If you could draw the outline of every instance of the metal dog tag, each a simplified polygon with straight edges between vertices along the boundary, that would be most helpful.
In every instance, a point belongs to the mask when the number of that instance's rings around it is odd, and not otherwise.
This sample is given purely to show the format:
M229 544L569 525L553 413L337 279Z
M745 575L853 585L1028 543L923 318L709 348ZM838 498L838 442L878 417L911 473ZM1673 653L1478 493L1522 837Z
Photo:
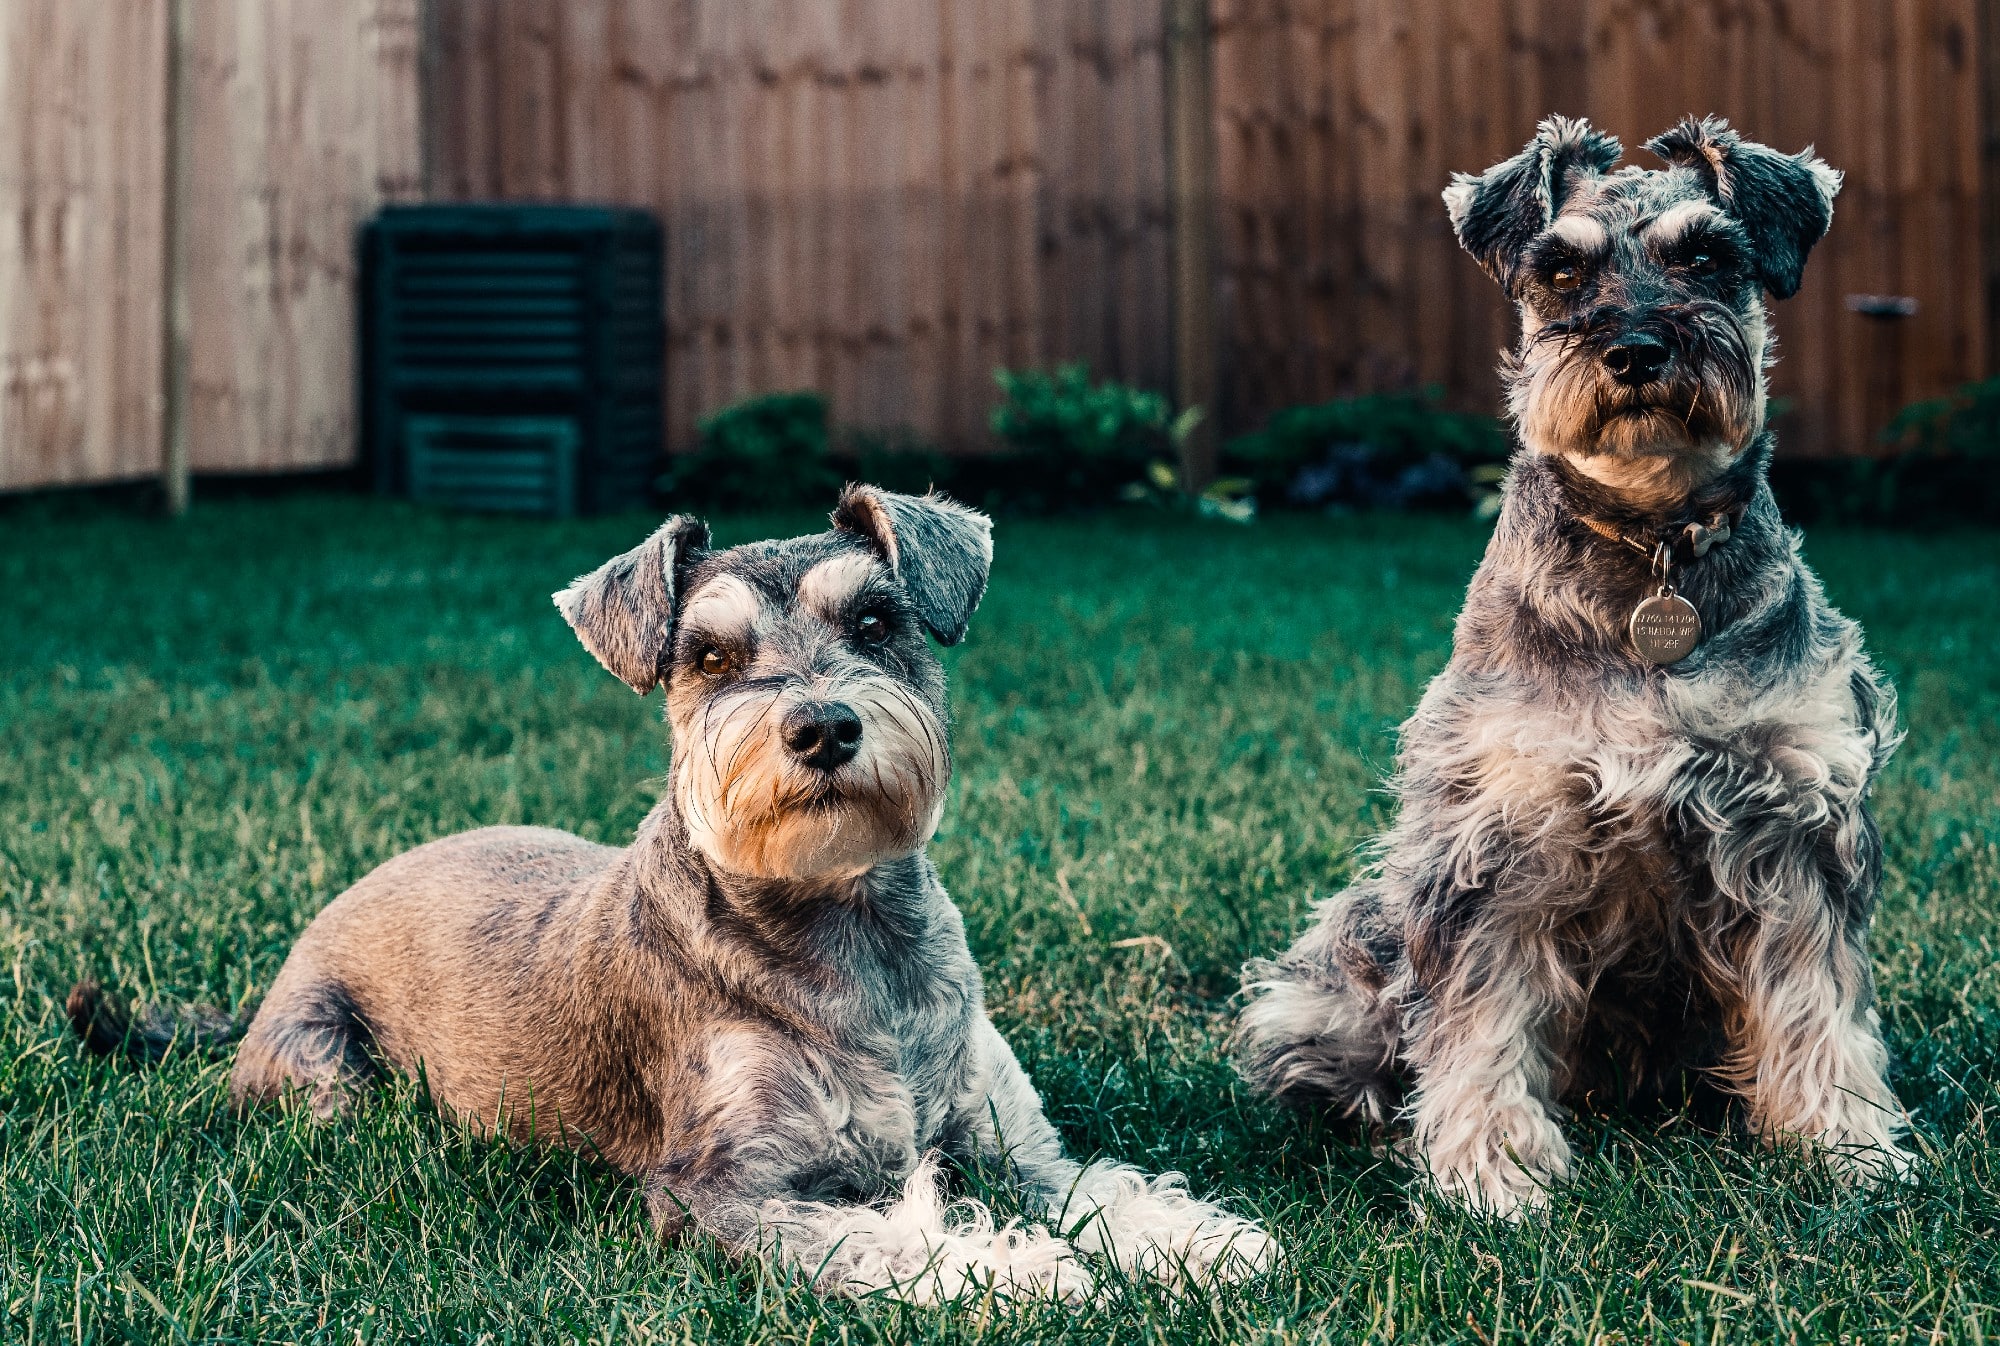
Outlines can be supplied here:
M1686 657L1698 644L1702 635L1701 619L1693 605L1669 588L1664 588L1662 592L1644 600L1635 607L1629 622L1630 637L1639 656L1653 666L1671 665Z

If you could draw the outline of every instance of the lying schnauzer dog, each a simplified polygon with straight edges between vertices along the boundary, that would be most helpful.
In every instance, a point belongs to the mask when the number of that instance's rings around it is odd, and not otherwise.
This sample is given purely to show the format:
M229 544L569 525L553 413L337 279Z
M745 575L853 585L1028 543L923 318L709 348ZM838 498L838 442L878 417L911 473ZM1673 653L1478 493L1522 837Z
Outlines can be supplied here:
M938 1301L968 1289L1083 1296L1093 1288L1071 1242L1134 1273L1176 1280L1242 1276L1267 1264L1274 1246L1255 1225L1193 1198L1176 1175L1149 1179L1125 1164L1068 1160L1032 1085L988 1017L961 919L923 850L941 818L950 764L944 674L923 633L956 644L985 588L991 551L988 519L949 501L849 488L826 534L711 551L705 525L684 515L555 597L589 652L642 695L662 684L675 746L669 791L622 851L542 828L489 827L426 845L380 866L323 910L299 940L242 1042L231 1085L238 1102L296 1100L331 1115L383 1064L424 1077L433 1096L459 1116L514 1137L585 1146L645 1181L650 1210L665 1233L690 1223L838 1290ZM979 1206L942 1207L932 1150L995 1164L1069 1233L1000 1227ZM101 1047L132 1039L106 1000L81 987L72 1014Z
M1262 1091L1380 1123L1400 1109L1412 1126L1411 1146L1439 1192L1503 1215L1540 1203L1571 1162L1555 1105L1596 1093L1659 1097L1693 1072L1741 1098L1756 1133L1819 1142L1838 1171L1859 1178L1902 1171L1902 1115L1887 1083L1865 941L1881 867L1867 789L1897 741L1893 696L1799 555L1767 488L1766 368L1773 358L1764 297L1794 294L1810 247L1827 231L1840 176L1808 151L1791 157L1742 140L1721 119L1689 120L1647 144L1669 167L1613 171L1621 146L1582 122L1552 117L1522 153L1444 192L1457 237L1519 307L1524 332L1502 370L1520 440L1496 529L1456 627L1454 653L1400 733L1397 819L1359 881L1318 908L1313 925L1280 959L1250 963L1237 1042L1241 1071Z

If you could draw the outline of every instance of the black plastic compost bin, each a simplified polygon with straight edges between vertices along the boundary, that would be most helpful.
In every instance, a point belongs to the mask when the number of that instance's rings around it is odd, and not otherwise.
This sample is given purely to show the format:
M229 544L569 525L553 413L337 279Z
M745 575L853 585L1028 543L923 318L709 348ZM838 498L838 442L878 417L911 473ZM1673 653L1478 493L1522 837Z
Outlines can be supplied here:
M645 211L592 207L479 204L388 207L367 226L363 240L363 448L377 491L451 506L563 517L645 505L662 453L663 313L662 235L658 220Z

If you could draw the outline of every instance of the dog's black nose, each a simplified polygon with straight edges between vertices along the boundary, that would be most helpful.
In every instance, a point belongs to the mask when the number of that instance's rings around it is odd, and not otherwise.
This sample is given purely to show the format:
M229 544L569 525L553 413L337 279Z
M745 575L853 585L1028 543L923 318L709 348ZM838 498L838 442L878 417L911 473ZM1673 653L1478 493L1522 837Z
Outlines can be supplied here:
M803 764L820 770L831 771L851 760L857 754L863 730L861 719L849 706L837 702L799 705L787 714L781 726L781 735L786 748Z
M1621 338L1604 351L1602 358L1604 365L1618 382L1636 386L1653 380L1670 359L1671 352L1665 343L1654 337L1641 333L1634 333Z

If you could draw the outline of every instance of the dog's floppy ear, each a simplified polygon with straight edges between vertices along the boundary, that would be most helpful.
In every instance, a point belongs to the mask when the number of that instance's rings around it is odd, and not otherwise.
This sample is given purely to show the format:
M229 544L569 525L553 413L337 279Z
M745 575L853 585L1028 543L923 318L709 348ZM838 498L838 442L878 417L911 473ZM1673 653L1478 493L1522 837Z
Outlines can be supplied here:
M677 569L688 556L709 546L708 526L690 515L675 515L641 545L613 559L553 595L554 602L588 651L608 670L643 696L658 685L671 638Z
M991 523L987 516L936 493L915 497L852 483L845 488L831 518L836 529L859 536L871 544L905 586L925 628L945 646L959 643L984 592L992 558Z
M1833 200L1842 185L1842 174L1817 157L1810 146L1795 157L1743 139L1723 118L1689 118L1646 143L1645 149L1672 164L1694 170L1725 212L1741 224L1750 239L1758 278L1774 297L1784 299L1797 292L1808 253L1830 228Z
M1553 221L1578 178L1603 174L1617 163L1623 150L1617 138L1592 128L1587 120L1552 116L1540 123L1535 138L1518 154L1477 175L1458 173L1442 194L1458 241L1502 287L1512 293L1521 250Z

